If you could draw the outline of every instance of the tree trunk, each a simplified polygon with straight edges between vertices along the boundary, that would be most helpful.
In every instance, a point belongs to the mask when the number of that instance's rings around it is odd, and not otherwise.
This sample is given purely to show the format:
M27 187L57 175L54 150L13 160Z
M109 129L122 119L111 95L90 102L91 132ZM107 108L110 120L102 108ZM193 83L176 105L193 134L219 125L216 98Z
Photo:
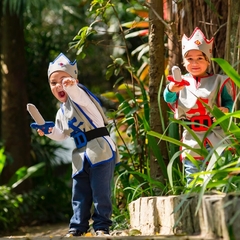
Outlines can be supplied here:
M149 15L149 20L150 24L149 28L149 52L150 58L149 81L149 85L150 107L150 124L151 130L156 132L163 133L163 127L161 122L160 117L158 102L158 95L159 87L161 79L165 79L164 72L165 63L164 52L164 26L155 13L162 18L163 14L163 0L150 0L149 3L150 8ZM153 179L162 181L162 175L160 167L155 159L152 155L150 162L150 174ZM167 106L162 97L162 92L160 101L161 106L161 110L165 118L167 117ZM167 162L167 154L165 142L161 141L159 145L163 157ZM165 81L163 81L164 85L162 86L163 90L165 86ZM165 124L166 120L164 118Z
M174 2L170 0L166 2L166 18L165 20L170 23L172 23L171 28L167 29L168 45L167 44L168 54L168 65L170 73L168 73L172 75L171 70L173 66L179 66L183 72L184 68L182 64L181 45L181 35L179 32L179 25L180 17L178 16L181 16L179 8L176 8Z
M2 46L1 48L2 38L2 16L3 0L0 0L0 52L1 54L1 50ZM0 71L0 89L2 89L2 75ZM1 110L2 103L1 90L0 93L0 108ZM0 125L1 127L2 117L2 113L0 110ZM0 140L2 140L2 130L0 126ZM0 64L2 61L2 57L0 53Z
M229 25L231 25L231 33L230 35L233 40L234 38L234 40L231 46L232 58L230 63L231 63L238 73L239 75L240 73L240 47L239 49L240 43L240 2L238 1L231 1L231 8L232 16L228 19L231 21ZM238 96L237 101L235 108L236 109L240 110L240 100ZM240 121L239 119L238 119L235 120L238 122ZM239 90L238 88L238 92L239 94Z
M2 37L1 52L2 58L1 60L2 76L2 135L6 156L7 154L7 163L3 170L1 177L1 183L5 184L20 167L25 166L30 166L30 130L28 125L28 121L26 107L27 101L26 82L26 69L24 53L24 35L22 22L21 18L14 13L10 13L7 5L7 9L2 18ZM30 182L25 182L17 189L20 191L28 189Z

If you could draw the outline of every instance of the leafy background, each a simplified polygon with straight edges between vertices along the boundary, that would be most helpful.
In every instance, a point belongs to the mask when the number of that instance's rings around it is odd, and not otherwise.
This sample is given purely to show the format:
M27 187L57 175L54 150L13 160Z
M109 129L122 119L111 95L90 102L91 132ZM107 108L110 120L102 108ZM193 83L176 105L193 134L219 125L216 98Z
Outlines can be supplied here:
M163 110L167 107L161 102L163 88L166 83L164 76L160 78L156 99L159 110L159 116L163 129L161 133L154 131L150 125L150 113L151 109L150 100L149 81L150 57L148 40L149 36L149 6L146 1L104 1L100 0L88 1L71 0L67 3L63 1L54 1L34 0L30 2L25 1L3 0L1 6L3 11L1 17L5 18L6 10L16 13L23 26L27 67L27 73L25 78L29 102L34 102L46 119L54 119L55 114L58 104L51 94L47 83L46 70L50 59L54 59L59 51L66 52L70 59L78 59L80 73L78 79L100 98L111 122L109 129L113 132L119 147L121 158L121 165L116 167L114 181L112 185L113 219L113 229L129 229L129 219L128 204L142 196L146 196L197 193L200 197L209 192L220 194L234 192L239 193L239 110L225 116L217 109L213 109L212 113L226 133L226 137L230 139L231 143L223 155L215 154L220 150L216 148L209 153L205 151L206 160L209 164L207 169L200 169L199 173L194 175L194 180L190 188L186 188L186 182L179 157L180 136L181 122L174 119L171 112L167 110L167 117ZM0 183L0 204L3 208L0 212L0 228L2 232L10 232L20 226L27 225L32 226L47 223L68 222L72 214L71 205L71 167L70 160L66 161L65 156L57 153L61 150L69 150L61 144L52 141L47 138L41 138L33 131L31 135L31 165L18 168L6 181ZM239 88L238 61L231 63L220 58L212 59L219 68L232 78ZM4 175L4 168L15 161L5 148L4 139L2 138L0 157L0 177ZM150 166L153 158L161 170L161 176L158 180L152 176ZM165 75L169 74L168 55L163 53L166 59L164 63ZM165 142L168 155L166 160L162 150L158 145ZM20 187L29 181L32 187L26 191L19 191ZM216 11L217 4L210 8L214 15ZM181 8L181 1L176 1L177 6ZM165 47L168 40L166 34L165 41ZM29 116L28 123L32 121ZM208 0L204 4L210 4ZM235 152L230 151L234 147ZM19 156L23 159L27 156Z

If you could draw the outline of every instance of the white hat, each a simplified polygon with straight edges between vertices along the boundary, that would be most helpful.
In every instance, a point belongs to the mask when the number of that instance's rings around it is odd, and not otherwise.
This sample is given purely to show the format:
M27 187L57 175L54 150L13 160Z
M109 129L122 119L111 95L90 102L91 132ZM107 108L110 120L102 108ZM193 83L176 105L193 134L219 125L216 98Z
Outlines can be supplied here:
M184 57L186 53L190 50L199 50L203 52L208 58L210 60L212 54L212 50L213 42L214 38L209 39L211 40L206 39L206 38L202 31L197 27L196 27L192 34L189 38L184 34L184 35L182 38L182 56Z
M62 53L60 53L55 59L54 61L49 63L48 74L48 79L52 73L58 71L62 71L66 72L72 77L76 79L77 79L78 73L76 60L73 62L72 62Z

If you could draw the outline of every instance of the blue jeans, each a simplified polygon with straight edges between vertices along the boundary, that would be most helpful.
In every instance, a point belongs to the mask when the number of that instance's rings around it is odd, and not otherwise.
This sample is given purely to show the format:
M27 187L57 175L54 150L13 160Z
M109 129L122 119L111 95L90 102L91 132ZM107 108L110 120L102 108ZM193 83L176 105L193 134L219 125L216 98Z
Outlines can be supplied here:
M101 163L95 166L91 167L89 163L85 157L83 171L77 175L73 177L72 196L72 203L73 215L70 221L70 225L69 226L70 230L75 229L80 231L84 233L88 231L89 227L89 221L91 217L93 221L93 226L94 230L109 230L109 226L113 225L111 220L110 220L112 212L111 191L111 185L114 173L115 163L114 159L108 162ZM92 215L91 212L92 204L94 205L94 210Z
M191 177L191 174L199 172L199 169L201 169L202 165L204 161L205 160L198 160L198 164L200 165L197 166L189 160L188 159L184 159L183 161L184 167L187 183L187 185L189 185L193 179L193 177Z
M199 170L202 170L204 166L203 164L207 165L206 164L205 162L204 164L204 160L197 160L198 166L194 165L194 163L193 163L189 160L188 159L184 159L183 161L185 172L187 183L187 185L189 185L193 179L194 178L190 176L191 174L199 172ZM211 150L211 148L209 144L207 142L205 146L207 151L210 152Z

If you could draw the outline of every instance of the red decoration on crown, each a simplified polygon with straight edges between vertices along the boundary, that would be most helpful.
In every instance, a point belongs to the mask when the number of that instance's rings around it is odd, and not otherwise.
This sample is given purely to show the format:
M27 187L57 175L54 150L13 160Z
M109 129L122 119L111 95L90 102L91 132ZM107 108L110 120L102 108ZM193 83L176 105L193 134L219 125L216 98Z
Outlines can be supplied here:
M197 45L200 45L202 43L198 40L197 39L194 43Z

